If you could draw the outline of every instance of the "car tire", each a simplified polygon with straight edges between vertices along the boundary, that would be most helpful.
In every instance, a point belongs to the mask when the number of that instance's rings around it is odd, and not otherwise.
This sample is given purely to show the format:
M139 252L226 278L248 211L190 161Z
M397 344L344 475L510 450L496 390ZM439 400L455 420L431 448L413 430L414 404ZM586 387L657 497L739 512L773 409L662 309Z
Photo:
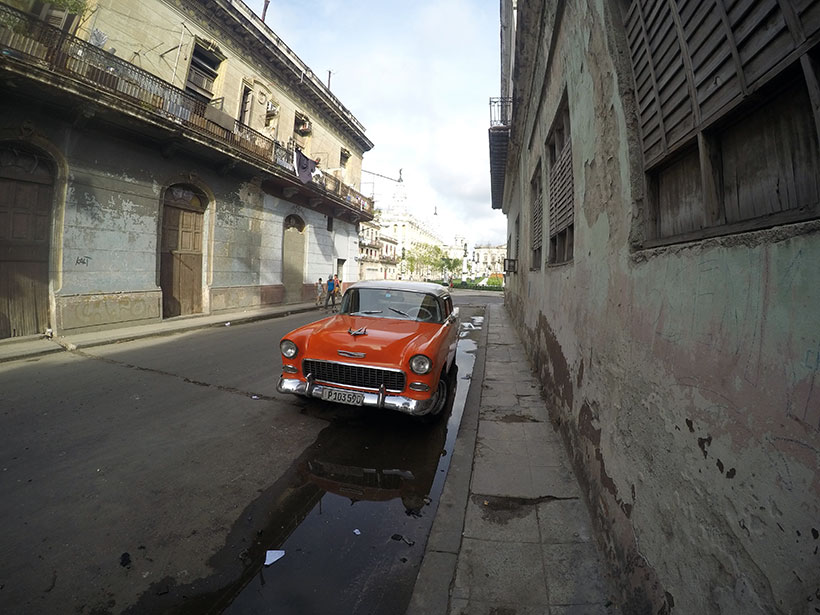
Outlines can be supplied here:
M449 399L450 385L452 381L448 374L445 370L440 376L436 392L436 400L432 410L427 414L420 417L421 421L427 423L433 423L437 421L443 413L442 411L446 406Z

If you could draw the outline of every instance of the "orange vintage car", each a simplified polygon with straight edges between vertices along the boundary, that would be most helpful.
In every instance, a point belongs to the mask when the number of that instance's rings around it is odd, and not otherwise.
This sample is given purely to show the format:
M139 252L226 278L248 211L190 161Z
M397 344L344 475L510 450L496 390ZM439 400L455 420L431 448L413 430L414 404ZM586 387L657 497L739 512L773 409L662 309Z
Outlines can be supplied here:
M339 403L388 409L416 416L434 416L440 413L446 402L451 381L448 377L454 365L459 329L458 312L447 289L434 283L390 281L365 281L352 284L344 294L339 313L291 331L280 342L283 370L276 389L282 393L292 393Z

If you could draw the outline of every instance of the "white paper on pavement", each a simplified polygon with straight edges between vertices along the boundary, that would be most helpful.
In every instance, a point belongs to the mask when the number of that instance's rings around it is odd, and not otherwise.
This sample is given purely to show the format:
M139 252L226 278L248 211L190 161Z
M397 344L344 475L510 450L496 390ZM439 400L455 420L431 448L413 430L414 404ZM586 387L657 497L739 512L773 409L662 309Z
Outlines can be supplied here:
M267 550L266 555L265 566L269 566L284 556L285 551L281 550Z

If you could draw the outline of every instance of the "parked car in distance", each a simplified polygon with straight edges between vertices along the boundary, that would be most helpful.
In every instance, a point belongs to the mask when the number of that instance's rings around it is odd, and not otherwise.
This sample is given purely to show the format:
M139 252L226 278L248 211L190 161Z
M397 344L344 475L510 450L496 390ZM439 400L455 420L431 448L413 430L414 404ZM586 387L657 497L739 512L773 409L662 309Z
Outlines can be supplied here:
M283 369L277 387L278 392L298 394L338 403L387 409L415 416L436 416L444 408L451 384L450 374L454 365L459 331L458 308L454 308L448 288L432 283L394 281L364 281L352 284L343 296L339 313L291 331L280 341Z

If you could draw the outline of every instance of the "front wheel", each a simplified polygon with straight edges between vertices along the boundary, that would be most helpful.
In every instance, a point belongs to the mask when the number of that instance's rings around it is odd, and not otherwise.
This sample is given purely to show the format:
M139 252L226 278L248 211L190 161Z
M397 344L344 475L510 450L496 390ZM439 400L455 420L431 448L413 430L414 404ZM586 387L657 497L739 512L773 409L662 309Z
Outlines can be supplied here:
M447 372L443 372L440 376L437 388L433 400L431 411L427 414L420 417L421 420L426 423L434 423L441 415L443 410L446 406L448 400L449 388L449 378Z

